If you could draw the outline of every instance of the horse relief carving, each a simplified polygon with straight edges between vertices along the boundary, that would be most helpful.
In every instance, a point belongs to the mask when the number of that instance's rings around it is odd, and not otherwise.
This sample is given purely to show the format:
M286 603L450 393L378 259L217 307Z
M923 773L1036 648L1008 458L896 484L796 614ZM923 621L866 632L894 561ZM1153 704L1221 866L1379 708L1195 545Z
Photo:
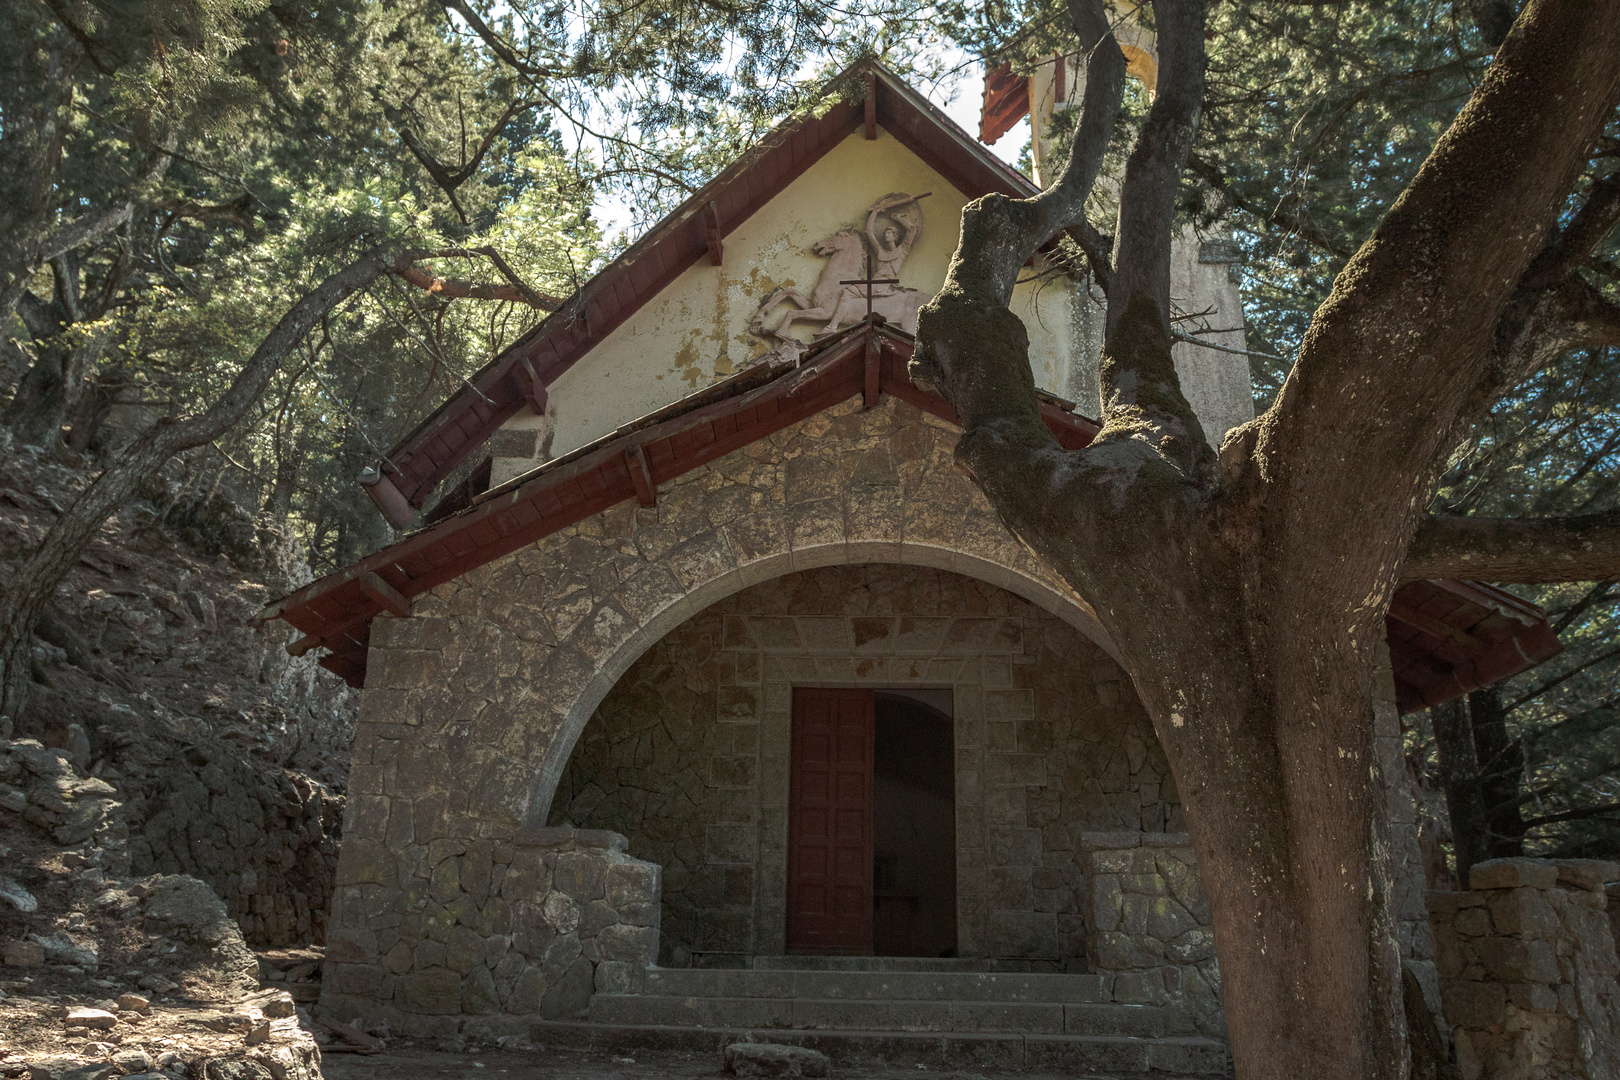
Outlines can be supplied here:
M752 334L776 340L779 351L800 351L804 346L787 331L797 323L818 323L814 337L824 337L865 318L869 309L914 335L920 307L930 299L929 294L897 284L904 263L919 237L924 223L919 201L925 196L891 192L867 208L865 229L845 228L811 245L812 252L828 260L809 296L794 288L777 288L762 300L749 328ZM767 321L784 305L789 308L774 327L767 329Z

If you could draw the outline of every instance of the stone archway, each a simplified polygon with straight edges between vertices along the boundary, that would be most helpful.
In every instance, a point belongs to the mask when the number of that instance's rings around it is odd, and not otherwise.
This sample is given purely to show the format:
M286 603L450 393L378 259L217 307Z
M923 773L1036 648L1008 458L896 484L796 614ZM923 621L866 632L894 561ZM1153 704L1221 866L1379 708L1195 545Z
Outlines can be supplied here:
M1024 597L954 572L909 565L867 563L794 571L727 596L676 626L629 667L590 718L562 774L548 824L611 831L628 837L630 855L664 867L661 964L736 965L745 957L790 952L787 938L794 704L800 688L941 693L946 712L951 864L956 955L1063 964L1082 956L1080 838L1096 831L1162 832L1181 829L1180 803L1150 723L1116 663L1094 641Z
M493 832L543 824L557 780L586 721L623 671L671 628L726 596L790 570L868 562L926 566L975 577L1019 595L1063 619L1112 654L1114 649L1089 609L1010 536L976 488L954 468L952 453L959 429L903 402L888 397L868 412L854 398L662 486L655 509L623 504L433 590L417 600L411 619L379 617L374 621L351 787L356 799L354 838L370 840L371 822L401 817L394 803L409 799L412 827L441 818L450 832Z

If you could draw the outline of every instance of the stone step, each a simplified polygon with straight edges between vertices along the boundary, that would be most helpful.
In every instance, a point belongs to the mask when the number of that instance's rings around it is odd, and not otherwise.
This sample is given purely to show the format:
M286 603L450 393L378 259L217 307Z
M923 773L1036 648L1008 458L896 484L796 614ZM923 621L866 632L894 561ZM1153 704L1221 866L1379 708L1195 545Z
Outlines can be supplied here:
M949 971L773 971L769 970L653 968L647 971L644 994L689 997L718 997L941 1000L1015 1002L1097 1002L1103 999L1101 977L1090 974L953 972Z
M750 956L744 966L759 970L847 971L916 971L1021 973L1026 972L1062 973L1054 961L1012 959L851 956L804 955Z
M721 1027L806 1030L824 1029L908 1032L986 1032L1063 1035L1154 1037L1195 1033L1185 1013L1167 1008L1090 1003L880 999L842 999L642 995L595 994L590 1001L589 1021L609 1025L715 1028Z
M1004 1033L955 1033L852 1030L749 1030L743 1027L694 1027L546 1021L533 1024L530 1037L538 1046L625 1053L646 1050L719 1054L728 1042L765 1041L819 1049L839 1065L945 1066L1069 1073L1100 1070L1116 1074L1148 1073L1194 1075L1230 1075L1225 1044L1196 1036L1145 1038L1114 1036Z

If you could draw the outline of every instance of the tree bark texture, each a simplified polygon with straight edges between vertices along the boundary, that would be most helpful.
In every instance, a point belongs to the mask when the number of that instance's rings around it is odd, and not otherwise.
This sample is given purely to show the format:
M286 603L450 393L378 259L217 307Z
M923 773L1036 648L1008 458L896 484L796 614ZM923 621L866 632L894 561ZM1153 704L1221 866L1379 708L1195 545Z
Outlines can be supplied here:
M144 482L178 452L213 441L241 421L261 396L287 354L337 305L381 275L396 270L396 254L390 244L370 251L332 275L296 302L262 341L222 396L200 414L181 418L165 418L135 439L119 456L52 525L40 545L16 571L0 596L0 727L19 714L27 699L32 631L37 618L105 520L134 496Z
M1477 755L1470 710L1466 699L1459 699L1431 708L1430 713L1435 733L1440 776L1452 830L1456 880L1461 888L1468 888L1470 867L1491 857L1490 833L1485 805L1479 784L1480 764Z
M1522 746L1509 735L1506 722L1507 711L1499 685L1471 692L1467 700L1474 745L1474 755L1480 769L1479 791L1485 814L1489 838L1489 858L1518 857L1523 855L1525 826L1519 801L1521 772L1524 761Z
M1172 360L1168 276L1176 187L1197 127L1203 92L1204 6L1197 0L1156 0L1160 84L1127 163L1109 275L1101 380L1103 429L1086 450L1063 451L1037 418L1025 327L1005 306L1017 268L1059 230L1086 232L1082 205L1096 175L1090 152L1112 132L1119 99L1115 46L1098 0L1071 4L1087 64L1086 92L1067 170L1048 192L1025 202L990 196L968 205L944 289L921 313L912 377L941 391L964 422L956 456L1009 526L1090 603L1122 654L1176 774L1211 905L1234 1063L1243 1080L1402 1077L1407 1061L1399 958L1389 908L1387 816L1373 740L1374 689L1387 607L1445 455L1505 381L1495 333L1620 94L1620 7L1545 0L1530 3L1470 101L1373 236L1350 261L1306 334L1299 360L1271 409L1212 448L1180 389Z

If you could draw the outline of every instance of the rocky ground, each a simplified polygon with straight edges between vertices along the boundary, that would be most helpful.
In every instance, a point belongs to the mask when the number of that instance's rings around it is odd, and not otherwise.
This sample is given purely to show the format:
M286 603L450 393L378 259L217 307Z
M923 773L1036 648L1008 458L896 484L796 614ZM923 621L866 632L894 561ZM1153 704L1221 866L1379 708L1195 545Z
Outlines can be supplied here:
M353 707L348 689L309 660L286 657L282 634L253 627L251 617L265 601L309 579L309 571L283 534L216 497L198 499L161 483L105 526L37 628L28 708L0 728L0 1076L85 1080L152 1073L217 1080L308 1080L319 1075L314 1003L341 817ZM0 573L27 553L92 474L21 450L0 465Z

